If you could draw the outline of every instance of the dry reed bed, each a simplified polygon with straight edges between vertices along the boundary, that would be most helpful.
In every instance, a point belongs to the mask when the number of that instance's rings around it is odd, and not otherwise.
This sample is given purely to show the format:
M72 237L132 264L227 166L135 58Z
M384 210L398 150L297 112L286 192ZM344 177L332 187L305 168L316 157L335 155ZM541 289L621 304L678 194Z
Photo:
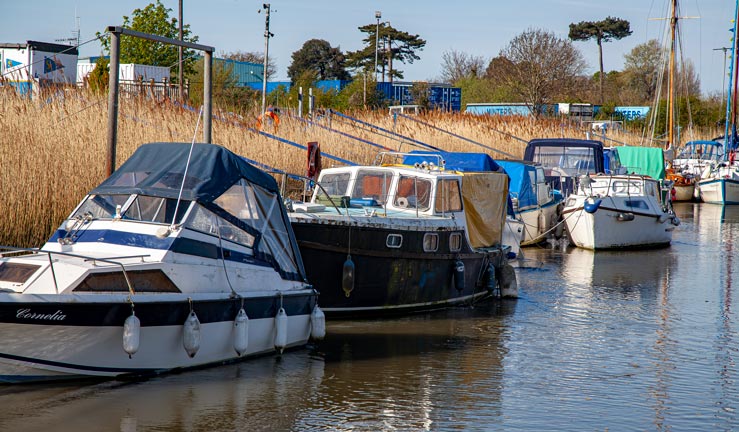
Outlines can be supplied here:
M32 101L7 92L0 92L0 180L0 245L39 246L48 238L84 195L105 178L106 157L107 97L75 92ZM411 120L399 116L395 122L386 112L366 111L348 114L364 121L447 151L485 152L500 158L493 149L521 158L525 144L509 135L526 140L538 137L585 137L580 130L562 124L560 120L469 116L459 113L429 113L417 119L481 144L476 145ZM120 101L118 134L117 165L122 164L141 143L165 141L191 142L198 114L169 104L139 99L125 99ZM213 141L239 154L273 167L300 174L305 173L306 155L303 150L253 132L254 121L218 114L213 123ZM285 139L304 145L309 141L319 141L322 152L360 163L371 163L380 149L283 114L278 130L266 125L265 130ZM321 124L394 150L407 151L421 148L385 133L377 133L367 126L334 115L320 120ZM633 136L623 134L610 137L623 142L635 144ZM323 157L323 167L339 164ZM197 132L196 141L202 141L202 129Z

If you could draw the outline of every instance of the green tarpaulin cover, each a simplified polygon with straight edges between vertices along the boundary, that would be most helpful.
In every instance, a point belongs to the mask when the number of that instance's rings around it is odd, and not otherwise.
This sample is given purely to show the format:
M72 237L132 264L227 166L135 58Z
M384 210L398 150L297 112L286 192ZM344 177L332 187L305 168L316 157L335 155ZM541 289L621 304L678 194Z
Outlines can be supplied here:
M647 175L655 179L661 180L665 178L665 170L664 155L662 149L657 147L623 146L617 147L621 165L626 168L628 173L634 173L642 175Z

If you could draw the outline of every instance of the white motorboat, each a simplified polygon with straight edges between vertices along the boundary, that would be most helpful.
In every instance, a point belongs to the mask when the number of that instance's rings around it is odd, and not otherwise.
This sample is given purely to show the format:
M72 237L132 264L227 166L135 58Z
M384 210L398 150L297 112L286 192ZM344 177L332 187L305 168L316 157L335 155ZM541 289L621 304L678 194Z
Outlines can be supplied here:
M577 191L569 196L566 201L563 215L570 239L576 246L588 249L606 249L667 246L672 240L672 231L680 224L679 220L662 200L659 182L646 176L632 175L611 176L607 175L582 176Z
M312 331L319 338L325 330L315 290L307 283L299 252L275 180L219 145L206 144L154 143L141 146L114 174L89 193L40 250L3 247L0 268L0 381L9 383L87 377L113 377L147 374L217 364L306 344Z
M715 166L707 168L698 183L700 198L703 202L714 204L729 205L734 205L739 204L739 162L727 160L716 164Z

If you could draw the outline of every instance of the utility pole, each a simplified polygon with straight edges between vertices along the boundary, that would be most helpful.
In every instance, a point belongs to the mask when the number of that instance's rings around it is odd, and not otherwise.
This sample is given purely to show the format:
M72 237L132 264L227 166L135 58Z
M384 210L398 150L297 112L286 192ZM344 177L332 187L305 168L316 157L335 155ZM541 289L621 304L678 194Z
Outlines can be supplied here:
M262 99L261 111L260 115L263 115L266 111L266 103L267 81L268 54L269 50L269 39L275 35L269 32L270 18L270 4L268 3L263 4L263 8L265 11L265 31L264 35L265 39L265 49L263 71Z
M184 100L183 95L183 46L181 45L178 48L178 98L181 103ZM179 40L181 44L183 42L183 0L179 0L179 16L178 20L179 30Z
M378 82L378 72L377 68L378 64L378 59L379 37L379 27L381 16L381 11L376 11L375 13L375 17L377 21L376 32L375 56L375 64L374 68L375 74L375 82Z

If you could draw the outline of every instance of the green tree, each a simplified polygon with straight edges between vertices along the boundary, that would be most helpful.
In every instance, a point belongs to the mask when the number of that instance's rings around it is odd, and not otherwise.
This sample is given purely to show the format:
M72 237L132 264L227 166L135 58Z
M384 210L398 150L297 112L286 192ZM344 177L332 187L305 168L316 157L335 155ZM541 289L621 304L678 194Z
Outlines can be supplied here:
M222 56L223 58L241 62L248 62L263 65L264 63L264 54L260 52L249 52L235 51L237 52L225 53ZM267 79L270 80L277 74L277 67L275 62L275 58L270 56L268 60L267 69Z
M314 71L316 80L327 80L332 79L347 80L351 77L345 68L345 57L339 48L332 47L327 41L319 39L312 39L305 42L301 48L292 54L292 62L286 72L294 84L306 71Z
M569 38L574 41L586 41L591 39L595 39L599 48L600 94L600 102L603 103L603 83L604 71L603 62L602 43L615 39L619 40L632 34L629 21L608 16L606 19L599 21L582 21L577 24L573 23L569 25Z
M226 62L222 61L214 61L211 73L212 84L211 93L214 105L225 107L224 101L229 98L228 93L235 87L236 79L232 72L232 66ZM204 81L204 61L201 57L196 64L194 72L188 75L190 82L189 96L191 103L196 106L202 104L203 89Z
M97 59L95 68L91 71L86 80L89 87L94 93L101 94L105 93L107 91L109 83L109 61L105 57L101 56Z
M653 39L636 46L628 53L624 55L624 88L628 89L632 94L634 103L653 103L659 84L658 79L663 57L665 53L663 49L657 40Z
M487 72L489 77L496 85L504 87L521 101L527 104L533 113L537 116L544 104L551 103L557 98L563 98L575 92L585 65L582 55L568 40L559 38L551 32L539 29L529 29L515 37L501 50L498 57L492 60Z
M121 63L131 63L147 65L170 67L176 66L178 62L178 46L170 45L130 36L121 35L119 54ZM137 8L132 13L132 17L124 16L122 27L145 33L157 35L172 39L179 39L178 19L168 16L173 11L162 4L160 0L158 0L142 9ZM183 49L183 64L185 74L192 73L195 60L193 50ZM183 27L183 40L194 43L198 41L198 37L191 34L190 25L186 23ZM97 34L106 53L110 54L110 35Z
M379 24L379 34L377 24L364 25L358 28L361 32L368 35L363 39L365 47L359 50L347 53L347 66L356 70L374 70L375 56L377 52L378 68L382 73L384 79L386 67L390 83L395 78L403 79L403 71L393 68L393 61L411 64L420 58L416 53L425 47L426 41L418 35L412 35L394 28L388 22ZM379 38L379 46L375 45Z

